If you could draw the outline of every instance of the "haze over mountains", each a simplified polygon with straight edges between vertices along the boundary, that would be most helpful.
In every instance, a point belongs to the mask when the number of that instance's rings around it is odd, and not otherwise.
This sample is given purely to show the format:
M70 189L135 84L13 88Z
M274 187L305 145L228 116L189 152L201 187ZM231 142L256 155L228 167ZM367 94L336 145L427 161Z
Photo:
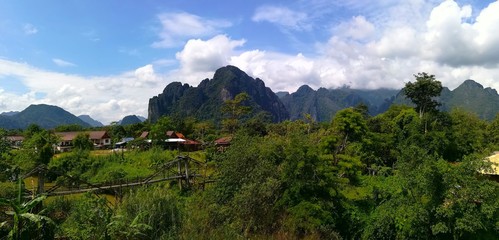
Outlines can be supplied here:
M265 85L263 80L253 78L234 66L226 66L217 70L212 79L205 79L196 87L176 82L168 84L159 96L153 96L149 101L149 121L154 122L162 116L175 115L181 117L194 117L200 120L211 120L218 121L222 119L221 107L225 101L230 99L242 92L247 92L251 99L247 103L253 110L250 117L262 112L269 112L271 119L275 122L291 119L292 120L301 119L308 113L314 120L319 122L330 121L333 115L339 110L357 105L361 103L367 105L371 116L384 112L393 104L411 104L399 90L388 89L366 90L353 89L346 87L335 89L320 88L315 90L306 85L302 86L294 93L281 92L275 93ZM59 125L75 124L85 127L98 127L104 125L100 122L87 115L76 116L56 106L42 104L38 105L32 105L20 112L8 112L0 114L0 128L11 129L22 129L33 123L45 128L54 128ZM448 111L456 107L475 113L483 119L492 120L499 111L499 95L495 89L485 88L480 84L472 80L466 80L458 87L452 91L444 87L439 100L442 104L441 110ZM138 123L146 120L140 116L129 115L116 123L123 125Z

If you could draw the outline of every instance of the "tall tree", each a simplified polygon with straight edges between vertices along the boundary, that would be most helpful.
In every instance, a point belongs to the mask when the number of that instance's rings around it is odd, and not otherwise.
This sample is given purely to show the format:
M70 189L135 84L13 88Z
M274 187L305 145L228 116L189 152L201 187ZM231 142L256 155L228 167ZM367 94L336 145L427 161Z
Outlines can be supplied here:
M150 132L154 144L158 144L164 140L166 139L166 135L167 131L177 131L177 129L175 129L175 124L172 118L168 116L164 116L159 119L158 119L156 123L151 126L151 132Z
M490 121L490 123L487 128L487 137L488 143L492 145L493 146L499 146L499 112L491 123Z
M79 133L75 138L73 141L73 146L75 149L82 150L92 150L93 148L93 142L91 141L88 133Z
M430 75L424 72L414 75L417 81L413 83L411 82L407 82L403 90L404 94L416 105L416 109L419 114L420 118L423 118L425 112L434 111L440 105L434 98L439 96L442 90L442 86L441 82L436 80L434 75Z
M247 93L243 92L237 95L231 100L226 100L223 105L221 110L226 116L222 123L224 128L230 133L234 133L236 131L240 124L239 125L240 118L247 114L251 112L251 107L246 105L245 106L245 102L251 98Z
M337 112L332 121L332 133L323 139L322 143L322 147L325 153L329 154L333 154L334 164L335 166L340 159L339 154L342 154L346 150L348 143L353 142L360 141L363 137L368 131L367 122L363 115L357 111L353 108L347 108Z

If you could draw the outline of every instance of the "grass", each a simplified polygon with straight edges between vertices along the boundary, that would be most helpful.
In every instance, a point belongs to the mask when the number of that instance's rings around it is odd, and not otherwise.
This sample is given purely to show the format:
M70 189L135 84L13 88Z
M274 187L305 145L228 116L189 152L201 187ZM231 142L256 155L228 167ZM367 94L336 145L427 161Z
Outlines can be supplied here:
M97 150L86 153L63 153L52 159L50 166L59 171L74 176L78 176L79 178L91 183L100 183L126 179L130 180L147 177L157 171L160 166L175 159L179 155L178 151L163 150L159 148L153 148L147 151L132 151L116 152L109 150ZM203 163L206 161L206 154L202 151L183 153L182 151L181 155L187 155L196 160Z

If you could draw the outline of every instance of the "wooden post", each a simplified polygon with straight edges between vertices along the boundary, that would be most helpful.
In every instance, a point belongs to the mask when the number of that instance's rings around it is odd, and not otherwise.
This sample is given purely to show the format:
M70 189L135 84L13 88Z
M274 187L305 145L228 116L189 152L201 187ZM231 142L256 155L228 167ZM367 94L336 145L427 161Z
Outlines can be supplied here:
M186 181L186 185L188 188L190 183L189 182L190 179L189 178L189 173L188 158L184 158L185 174Z
M45 170L44 168L40 168L38 171L38 183L37 190L33 197L34 198L37 196L39 196L44 193L44 184ZM41 202L35 206L34 211L38 212L42 210L43 206L43 202Z
M39 168L41 169L38 172L38 182L37 195L43 194L44 192L44 181L45 173L43 168Z
M180 159L179 159L177 163L178 165L178 175L181 176L182 174L181 164ZM179 185L180 190L182 190L182 179L180 178L178 179Z

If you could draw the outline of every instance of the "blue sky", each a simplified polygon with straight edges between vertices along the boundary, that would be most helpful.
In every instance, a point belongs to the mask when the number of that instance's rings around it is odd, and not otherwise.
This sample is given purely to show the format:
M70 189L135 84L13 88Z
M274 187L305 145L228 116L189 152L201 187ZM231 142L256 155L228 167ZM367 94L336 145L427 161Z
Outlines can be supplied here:
M460 1L412 0L401 1L395 0L323 0L271 1L223 0L211 1L173 0L166 1L154 0L116 0L16 1L0 0L0 111L19 111L34 103L46 103L60 106L77 115L88 114L106 124L130 114L147 115L148 98L160 93L169 82L178 81L196 86L202 79L211 78L217 68L227 65L235 65L254 77L259 77L274 91L294 91L305 83L316 89L320 87L332 88L348 85L354 88L401 88L405 82L413 80L413 74L424 71L434 74L446 87L454 88L467 79L474 79L486 87L499 88L499 1L464 0Z

